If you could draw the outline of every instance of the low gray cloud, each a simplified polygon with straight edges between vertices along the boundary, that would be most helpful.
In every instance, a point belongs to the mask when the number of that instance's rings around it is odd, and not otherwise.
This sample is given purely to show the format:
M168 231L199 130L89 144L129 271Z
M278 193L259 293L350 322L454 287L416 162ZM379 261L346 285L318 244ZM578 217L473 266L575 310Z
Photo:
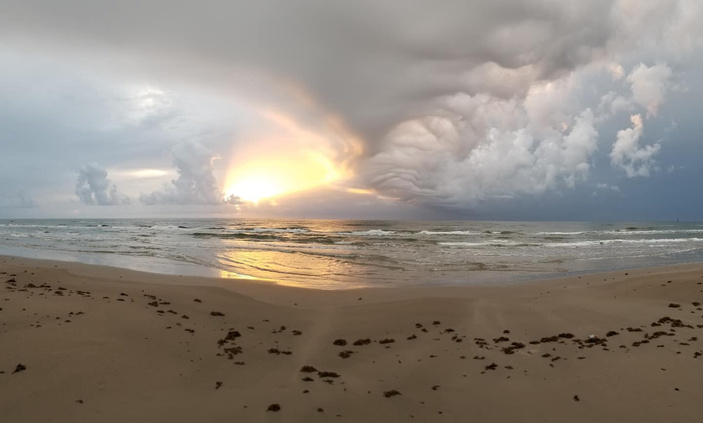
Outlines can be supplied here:
M34 209L39 207L39 203L25 191L20 191L14 193L0 192L0 209Z
M108 173L106 169L97 164L87 164L79 168L78 175L75 186L75 193L83 204L104 206L109 205L126 205L130 203L130 199L126 196L119 193L116 186L108 178Z
M28 193L24 192L19 192L17 195L17 201L18 207L23 208L34 208L39 207L39 205Z

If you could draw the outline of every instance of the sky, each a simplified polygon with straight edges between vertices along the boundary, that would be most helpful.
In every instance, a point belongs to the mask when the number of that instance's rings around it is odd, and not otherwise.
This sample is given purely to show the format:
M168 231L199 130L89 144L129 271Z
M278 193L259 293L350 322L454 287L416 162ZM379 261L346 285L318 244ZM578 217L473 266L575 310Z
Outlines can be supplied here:
M703 220L703 149L700 99L703 95L703 2L696 0L404 0L333 2L321 0L193 1L0 0L0 218L179 217L278 217L358 219L607 220L616 221Z

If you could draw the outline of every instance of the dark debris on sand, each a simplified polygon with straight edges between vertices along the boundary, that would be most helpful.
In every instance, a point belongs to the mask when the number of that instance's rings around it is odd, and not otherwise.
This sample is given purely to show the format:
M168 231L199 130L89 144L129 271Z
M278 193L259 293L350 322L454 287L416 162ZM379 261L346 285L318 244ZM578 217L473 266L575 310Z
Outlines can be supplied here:
M501 349L506 354L511 355L509 354L514 354L514 351L525 348L525 344L524 344L520 342L512 342L510 346Z
M318 377L323 378L339 378L340 376L338 373L329 371L319 371L318 373Z
M395 390L384 391L383 394L385 398L390 398L394 396L401 395L402 395L400 392L394 389Z
M355 352L355 351L350 350L347 350L343 351L338 354L339 356L340 357L344 359L351 357Z

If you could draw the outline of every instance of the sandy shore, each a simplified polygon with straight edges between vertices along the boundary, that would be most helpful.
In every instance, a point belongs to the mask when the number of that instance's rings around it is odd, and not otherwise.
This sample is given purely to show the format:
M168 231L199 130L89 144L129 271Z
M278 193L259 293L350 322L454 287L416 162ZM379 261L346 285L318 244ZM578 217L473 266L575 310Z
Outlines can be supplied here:
M0 257L0 422L406 422L703 422L703 279L703 264L604 273L503 287L467 287L367 289L347 291L317 291L238 281L159 275L80 264Z

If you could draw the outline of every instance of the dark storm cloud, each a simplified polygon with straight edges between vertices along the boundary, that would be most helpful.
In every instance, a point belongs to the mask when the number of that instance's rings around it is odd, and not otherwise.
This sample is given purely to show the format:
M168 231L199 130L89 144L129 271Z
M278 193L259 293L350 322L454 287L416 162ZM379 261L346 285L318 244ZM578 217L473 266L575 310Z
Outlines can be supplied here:
M223 83L232 76L233 67L272 76L301 85L328 108L340 113L369 143L370 152L396 121L425 111L427 101L446 94L487 92L507 98L525 92L534 80L553 77L590 61L600 54L618 29L613 14L613 1L601 0L586 3L579 1L446 1L437 3L421 1L349 2L289 1L236 2L222 1L182 2L150 0L109 5L85 0L70 0L62 2L6 2L0 22L3 33L33 42L48 43L55 39L100 55L102 49L141 55L144 61L174 64L166 73L188 77L210 74ZM485 65L511 70L531 66L524 76L508 83L501 76L485 75Z

